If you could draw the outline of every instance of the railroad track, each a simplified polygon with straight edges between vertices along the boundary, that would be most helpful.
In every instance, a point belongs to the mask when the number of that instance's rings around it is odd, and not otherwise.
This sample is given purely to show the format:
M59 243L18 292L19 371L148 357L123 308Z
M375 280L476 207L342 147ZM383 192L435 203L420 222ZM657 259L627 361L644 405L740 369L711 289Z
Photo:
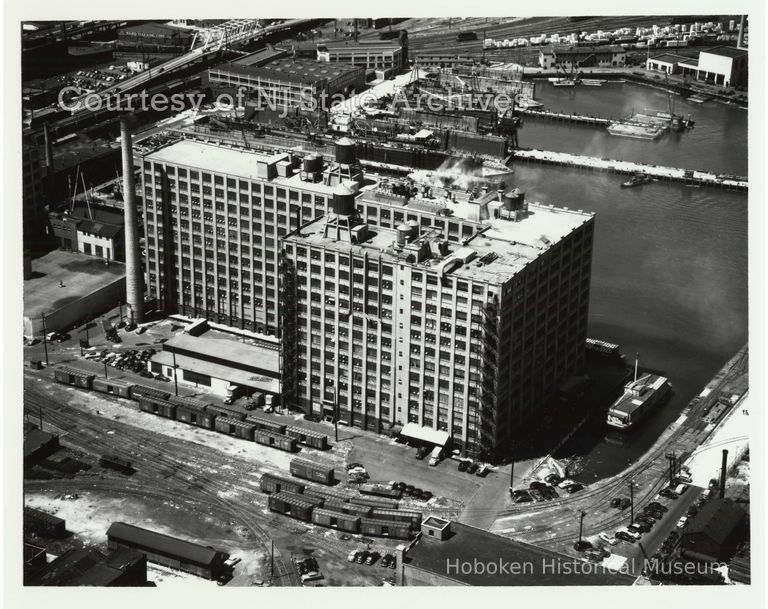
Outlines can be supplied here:
M268 552L272 539L248 511L255 504L266 505L265 497L252 488L245 485L236 487L238 493L252 495L248 502L234 498L222 499L218 492L229 493L235 489L227 482L213 479L194 471L193 462L210 463L210 453L199 447L183 457L177 457L163 448L164 441L158 445L148 442L148 433L118 421L108 421L107 426L117 429L115 435L107 441L103 439L106 429L103 420L90 421L76 408L57 402L39 393L36 387L29 387L25 393L25 406L31 414L35 414L38 407L44 408L46 420L69 434L66 442L85 452L96 456L122 449L138 467L134 475L148 483L156 480L156 476L152 476L147 472L154 471L169 485L167 493L156 492L155 496L170 499L183 494L194 499L194 493L206 498L210 504L217 505L243 524ZM279 584L286 577L289 585L296 585L300 583L294 569L288 567L277 549L275 555L276 579ZM152 492L142 485L145 495L149 496ZM193 443L186 443L185 448L198 446ZM71 487L73 481L67 481Z

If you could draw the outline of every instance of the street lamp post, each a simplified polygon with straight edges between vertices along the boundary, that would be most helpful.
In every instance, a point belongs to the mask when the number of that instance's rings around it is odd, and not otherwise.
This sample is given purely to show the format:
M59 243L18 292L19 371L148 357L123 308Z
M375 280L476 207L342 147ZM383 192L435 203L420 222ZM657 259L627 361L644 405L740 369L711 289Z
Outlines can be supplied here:
M43 339L45 356L46 366L48 366L49 362L47 344L47 332L45 320L45 313L41 314L42 319Z

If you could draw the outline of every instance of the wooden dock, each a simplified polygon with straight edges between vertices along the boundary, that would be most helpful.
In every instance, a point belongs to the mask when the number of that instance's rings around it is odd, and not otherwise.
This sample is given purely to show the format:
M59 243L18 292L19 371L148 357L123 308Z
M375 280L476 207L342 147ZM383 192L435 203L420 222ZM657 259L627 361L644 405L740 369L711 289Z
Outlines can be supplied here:
M567 122L579 124L583 124L593 126L606 127L612 123L613 119L574 114L561 113L535 109L522 109L517 111L521 115L526 117L562 122Z
M588 170L614 173L622 175L645 174L656 180L678 183L694 187L706 186L736 191L748 191L748 181L746 177L717 174L715 173L649 165L635 162L606 159L549 151L529 149L517 149L511 156L510 161L524 161L536 163L562 166Z

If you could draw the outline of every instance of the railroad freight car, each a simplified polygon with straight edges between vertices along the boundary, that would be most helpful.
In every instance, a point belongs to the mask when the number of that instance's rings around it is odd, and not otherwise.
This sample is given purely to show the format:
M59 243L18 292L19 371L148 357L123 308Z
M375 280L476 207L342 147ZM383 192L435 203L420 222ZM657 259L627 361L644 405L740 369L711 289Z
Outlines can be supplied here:
M93 383L93 390L104 393L111 394L116 396L130 399L133 386L133 383L118 379L110 379L94 378Z
M304 492L305 494L320 497L341 503L346 503L350 497L341 492L339 492L329 489L313 487L307 486Z
M224 406L216 404L207 405L206 411L217 417L228 417L242 421L246 418L246 413Z
M255 425L256 429L261 429L284 435L285 435L286 425L281 423L253 415L246 415L245 420Z
M410 540L411 534L411 530L408 522L401 522L371 518L360 518L360 533L364 535Z
M254 441L260 444L277 448L289 452L296 452L296 440L293 438L265 430L256 429L254 432Z
M131 462L116 455L107 454L102 456L99 461L99 462L102 467L112 469L128 475L134 474L134 469Z
M290 461L289 471L294 476L326 485L331 486L336 482L335 478L334 467L332 466L319 463L315 463L306 459L297 458Z
M282 491L287 491L299 494L303 493L305 489L305 485L301 483L297 482L270 474L263 474L260 479L260 491L266 493L278 493Z
M371 518L381 520L388 520L408 523L411 529L415 531L420 529L422 521L422 514L417 512L395 510L383 509L372 509Z
M391 487L380 484L364 484L359 487L360 494L365 495L372 495L395 500L402 498L402 492Z
M240 420L228 417L224 417L218 416L215 421L215 430L219 432L241 438L246 440L253 441L254 425Z
M312 514L312 522L318 525L353 533L359 532L360 526L360 517L355 515L342 513L322 508L314 508Z
M350 503L367 506L380 509L398 509L399 505L397 501L392 501L384 499L377 499L369 497L355 497L350 499Z
M143 397L139 401L139 406L141 411L152 413L165 418L176 419L176 410L177 406L163 399Z
M138 384L134 384L131 391L131 400L139 401L143 398L147 398L163 400L167 401L170 396L169 392L152 387Z
M54 538L64 538L67 534L65 520L33 508L25 506L23 517L23 529L25 533L32 533Z
M323 507L325 502L323 498L313 496L309 496L303 493L302 494L296 493L286 490L282 490L281 493L283 495L290 498L301 499L312 505L314 507Z
M95 374L89 373L89 372L66 366L62 366L54 368L54 377L57 382L74 386L90 390L92 387Z
M197 399L188 397L174 396L173 395L168 398L168 401L179 406L183 405L187 405L201 410L205 410L212 405L208 402Z
M324 508L334 511L361 517L371 517L372 508L369 506L358 505L345 502L340 502L336 500L325 500ZM304 491L306 495L309 489Z
M321 450L326 450L329 448L327 435L317 432L296 427L291 426L286 428L285 434L289 437L295 438L297 442Z
M211 430L214 428L216 417L212 413L207 412L205 408L200 408L190 403L177 404L177 410L176 419L179 421Z
M268 507L270 511L280 513L307 522L311 521L312 512L314 508L312 504L301 497L294 495L290 495L280 492L269 496L268 503Z

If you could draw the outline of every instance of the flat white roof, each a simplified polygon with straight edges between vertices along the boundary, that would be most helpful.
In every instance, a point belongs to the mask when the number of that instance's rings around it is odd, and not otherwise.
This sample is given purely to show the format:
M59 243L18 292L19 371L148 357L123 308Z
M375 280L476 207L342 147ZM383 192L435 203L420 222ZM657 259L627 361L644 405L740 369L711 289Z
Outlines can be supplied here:
M445 446L449 438L449 434L445 431L441 431L426 427L419 426L415 423L408 423L402 428L401 435L402 435L434 444L438 446Z

